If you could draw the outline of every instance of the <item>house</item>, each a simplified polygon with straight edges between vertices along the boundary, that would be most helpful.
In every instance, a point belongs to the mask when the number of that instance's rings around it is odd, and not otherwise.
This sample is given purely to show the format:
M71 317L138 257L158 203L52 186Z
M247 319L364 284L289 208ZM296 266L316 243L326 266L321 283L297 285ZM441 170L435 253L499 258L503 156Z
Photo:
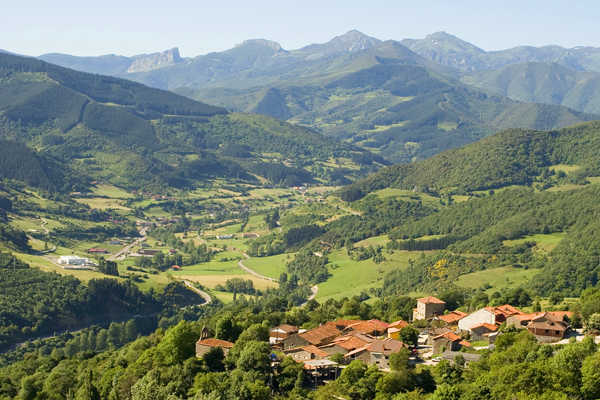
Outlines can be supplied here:
M170 249L169 252L169 254L174 254L178 251L175 249Z
M224 355L227 355L228 351L232 348L234 344L230 342L222 340L210 338L204 338L206 339L199 340L196 344L196 357L200 358L214 347L221 347L223 351Z
M499 326L487 323L483 323L479 324L470 327L471 335L471 340L475 341L479 341L486 340L488 335L497 331Z
M465 313L461 311L455 310L439 317L438 319L443 322L444 322L445 326L450 329L455 330L458 328L458 321L467 316L468 314Z
M396 353L403 348L409 347L401 341L390 339L384 340L374 340L369 349L369 352L371 356L369 364L376 365L380 368L384 369L389 367L389 357L392 353Z
M331 355L313 345L310 345L299 348L287 350L284 350L284 355L292 357L296 361L316 360L320 360L325 359Z
M339 320L335 321L336 328L341 331L348 327L348 326L356 324L363 321L359 320L353 320L341 319L337 319Z
M464 317L458 321L458 331L463 332L467 331L470 332L470 327L476 325L483 323L487 323L492 325L496 325L496 319L497 313L493 312L490 307L486 307Z
M387 336L390 340L391 339L399 340L399 333L401 329L409 325L408 322L401 320L391 323L388 327L387 332Z
M347 326L344 330L344 332L354 332L376 336L382 335L386 333L389 324L378 320L373 319L368 321L361 321L357 323Z
M449 328L443 327L440 327L436 328L430 328L427 333L427 337L426 344L432 346L433 344L433 339L438 336L453 332L454 331Z
M219 240L226 239L231 239L235 236L233 234L230 234L226 235L218 235L217 234L216 239L221 239Z
M88 253L99 254L105 254L109 253L106 249L96 248L92 248L88 250Z
M569 327L569 323L564 320L566 314L563 312L557 312L555 315L550 312L543 312L539 313L536 313L526 325L527 330L531 333L541 342L552 342L561 340Z
M110 240L109 243L111 245L120 245L122 244L120 240ZM115 221L114 221L115 223L117 222Z
M419 320L428 319L436 315L443 315L445 308L445 302L436 298L432 296L423 298L417 299L417 308L413 310L413 320Z
M60 264L69 265L84 265L88 263L88 259L87 259L72 255L68 255L64 256L60 256L58 260L59 265Z
M371 355L369 350L371 346L371 343L369 343L344 355L345 363L349 363L355 360L360 360L367 364L371 363Z
M179 271L182 270L182 267L181 267L177 265L173 265L171 268L171 270L175 271Z
M242 233L242 237L245 238L253 238L257 237L257 234L253 233Z
M455 357L459 355L463 357L465 360L465 366L469 365L470 363L479 361L482 355L478 354L459 352L447 350L442 354L442 359L450 362L450 364L453 364Z
M523 312L508 304L497 307L486 307L496 314L496 323L502 323L511 316L518 315L523 315Z
M157 253L161 252L161 250L147 249L140 249L138 252L138 254L143 256L152 257Z
M530 322L535 321L543 321L547 320L556 321L563 321L565 316L566 317L572 316L572 312L564 311L559 311L555 312L539 312L527 314L514 315L509 317L506 321L508 325L512 324L518 327L526 327Z
M271 344L277 343L283 340L293 334L298 333L298 327L286 324L284 324L273 328L270 331L270 338L269 340Z
M451 332L444 334L433 338L433 353L438 354L442 352L442 346L445 350L458 351L464 346L470 347L471 345L467 342L462 340L461 337Z
M371 336L354 333L356 334L353 334L341 336L337 338L331 343L326 345L319 348L331 355L332 354L339 353L343 355L360 348L372 342L375 339Z
M284 345L284 349L290 349L312 345L319 347L330 343L337 337L341 335L341 331L337 329L334 323L328 321L328 323L301 333L293 334L283 340Z
M307 386L317 388L318 386L337 379L338 375L338 364L330 360L309 360L304 362L304 369L306 373L306 377L305 382Z

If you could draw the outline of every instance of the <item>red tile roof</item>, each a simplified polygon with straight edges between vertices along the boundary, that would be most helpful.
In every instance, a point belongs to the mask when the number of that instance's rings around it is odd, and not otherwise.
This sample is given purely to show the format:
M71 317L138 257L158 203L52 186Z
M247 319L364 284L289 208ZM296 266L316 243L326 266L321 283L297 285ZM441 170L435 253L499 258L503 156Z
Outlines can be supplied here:
M302 347L302 350L306 351L309 353L314 354L319 357L324 358L328 357L331 355L319 349L316 346L312 345L308 345L310 346L306 346Z
M469 329L471 330L476 329L482 327L484 327L490 331L494 332L499 328L495 325L493 325L486 322L478 324L477 324L470 327Z
M361 320L352 320L342 319L338 319L335 323L336 326L342 326L347 327L347 326L355 324L361 322Z
M513 315L520 315L524 314L523 312L508 304L503 305L498 307L495 307L494 310L503 314L507 317Z
M360 353L364 351L369 351L369 349L371 346L370 342L369 344L349 352L345 355L344 356L344 357L348 357L353 355L356 354Z
M235 344L227 341L211 338L208 338L198 341L197 344L198 344L210 347L217 347L230 348Z
M366 333L376 332L382 335L387 328L388 328L389 324L378 320L370 320L368 321L361 321L353 325L349 325L346 329L357 332Z
M445 304L445 302L436 298L432 296L428 296L430 297L426 297L418 299L416 300L419 302L427 304L430 303Z
M453 342L458 341L462 340L461 339L459 336L452 332L450 332L434 337L433 340L436 340L441 338L445 338Z
M392 322L388 327L389 328L396 328L400 329L409 325L409 323L403 320L399 320L399 321Z
M469 314L456 310L444 315L443 315L438 318L448 324L451 324L463 318Z
M348 350L353 350L361 347L369 343L369 342L366 341L354 336L346 336L335 339L334 343L339 346L344 348Z
M390 339L386 340L375 340L371 345L369 350L370 352L379 353L386 355L397 352L404 347L408 347L402 342L397 340Z
M462 346L471 347L471 344L469 342L462 340L458 343L462 345Z
M298 332L298 328L295 326L294 326L287 324L283 324L281 325L271 329L271 331L274 331L278 329L281 330L286 333L293 333Z
M317 345L321 344L322 341L333 337L339 336L341 333L335 326L329 325L335 323L329 322L328 323L299 334L299 336L308 341L310 344Z

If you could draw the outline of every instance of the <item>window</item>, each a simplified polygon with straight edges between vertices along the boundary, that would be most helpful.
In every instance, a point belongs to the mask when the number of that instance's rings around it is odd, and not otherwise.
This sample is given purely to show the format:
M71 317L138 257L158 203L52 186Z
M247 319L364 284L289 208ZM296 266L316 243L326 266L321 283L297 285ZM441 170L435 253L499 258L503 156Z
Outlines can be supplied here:
M549 330L545 330L545 334L549 334Z

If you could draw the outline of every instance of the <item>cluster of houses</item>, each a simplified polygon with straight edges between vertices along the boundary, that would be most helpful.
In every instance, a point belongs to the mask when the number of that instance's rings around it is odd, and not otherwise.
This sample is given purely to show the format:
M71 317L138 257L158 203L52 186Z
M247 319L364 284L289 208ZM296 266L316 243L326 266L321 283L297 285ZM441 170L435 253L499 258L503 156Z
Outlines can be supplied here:
M389 356L409 346L400 340L400 330L409 325L406 321L399 320L390 324L374 319L368 321L339 319L308 330L285 324L270 329L270 341L271 347L304 364L309 379L316 384L337 377L337 363L329 359L334 353L342 356L345 364L357 359L385 370L389 367ZM504 323L526 328L541 342L551 342L561 340L569 327L568 319L573 315L570 311L525 313L508 304L497 307L486 307L469 314L459 311L445 311L445 302L431 296L417 300L417 307L413 311L413 320L427 320L429 328L423 328L418 343L432 346L433 354L443 354L443 358L452 361L462 347L471 347L471 343L464 339L469 336L472 341L488 341L491 345L499 333L499 326ZM210 338L208 329L204 328L196 347L197 357L201 357L213 347L221 347L226 355L234 344L226 341ZM478 360L481 355L461 352L467 363Z

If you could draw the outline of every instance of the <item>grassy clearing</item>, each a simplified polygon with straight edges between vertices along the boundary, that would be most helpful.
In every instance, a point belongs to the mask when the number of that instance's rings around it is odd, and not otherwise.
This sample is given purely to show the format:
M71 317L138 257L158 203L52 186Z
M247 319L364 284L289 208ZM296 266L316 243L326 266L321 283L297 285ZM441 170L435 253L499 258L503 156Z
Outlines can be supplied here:
M374 129L367 131L370 132L379 132L384 131L391 128L396 127L400 127L405 125L407 121L404 121L389 125L376 125L375 124Z
M384 254L386 261L376 264L370 259L358 262L351 260L344 250L329 253L329 258L330 264L328 265L331 276L328 281L318 284L319 289L316 298L319 301L324 301L330 298L337 299L358 295L363 291L368 291L369 288L380 286L384 276L390 271L398 269L406 269L409 265L408 259L416 259L420 256L421 252L396 252L392 255ZM337 268L332 267L337 264Z
M435 197L429 195L424 193L407 190L396 189L390 188L386 188L373 193L382 199L392 197L398 198L404 201L421 201L425 204L429 203L430 205L437 206L439 205L439 198Z
M355 243L355 247L366 247L373 246L375 247L379 245L385 246L390 240L387 235L382 235L378 236L372 237Z
M591 183L593 184L598 183L600 182L600 177L587 177L586 179Z
M279 279L279 277L282 272L286 272L286 263L294 259L295 253L291 254L283 254L266 257L255 257L243 261L244 265L259 274L265 276L276 279Z
M512 247L526 242L533 241L537 243L537 244L533 249L534 252L547 253L554 249L559 242L564 238L564 233L557 232L559 233L546 234L548 235L539 234L526 236L525 238L513 240L508 240L503 242L504 245L508 247Z
M80 198L75 201L81 204L86 204L90 206L90 208L95 208L101 210L110 209L114 209L129 210L131 209L123 205L124 201L120 200L101 198Z
M268 281L246 274L239 274L237 275L177 275L180 279L184 279L199 283L203 286L212 289L218 284L225 285L225 283L228 279L239 278L246 280L252 280L255 288L261 290L265 290L269 287L276 287L279 285L274 282ZM210 292L215 294L215 291ZM239 272L243 270L238 269ZM173 276L177 276L174 273Z
M561 170L567 174L574 171L578 170L582 167L580 166L574 165L558 164L557 165L551 166L550 165L549 169L554 171L557 172Z
M104 196L109 197L114 199L119 198L123 198L127 199L135 196L129 192L115 186L107 184L100 184L90 190L97 196Z
M454 122L441 122L439 123L438 124L438 128L441 130L447 131L454 130L457 128L458 124Z
M526 270L521 268L507 267L501 267L479 271L461 276L454 282L457 286L471 289L475 289L487 285L491 286L485 292L490 294L501 289L516 287L527 282L540 271L535 269L530 269Z

